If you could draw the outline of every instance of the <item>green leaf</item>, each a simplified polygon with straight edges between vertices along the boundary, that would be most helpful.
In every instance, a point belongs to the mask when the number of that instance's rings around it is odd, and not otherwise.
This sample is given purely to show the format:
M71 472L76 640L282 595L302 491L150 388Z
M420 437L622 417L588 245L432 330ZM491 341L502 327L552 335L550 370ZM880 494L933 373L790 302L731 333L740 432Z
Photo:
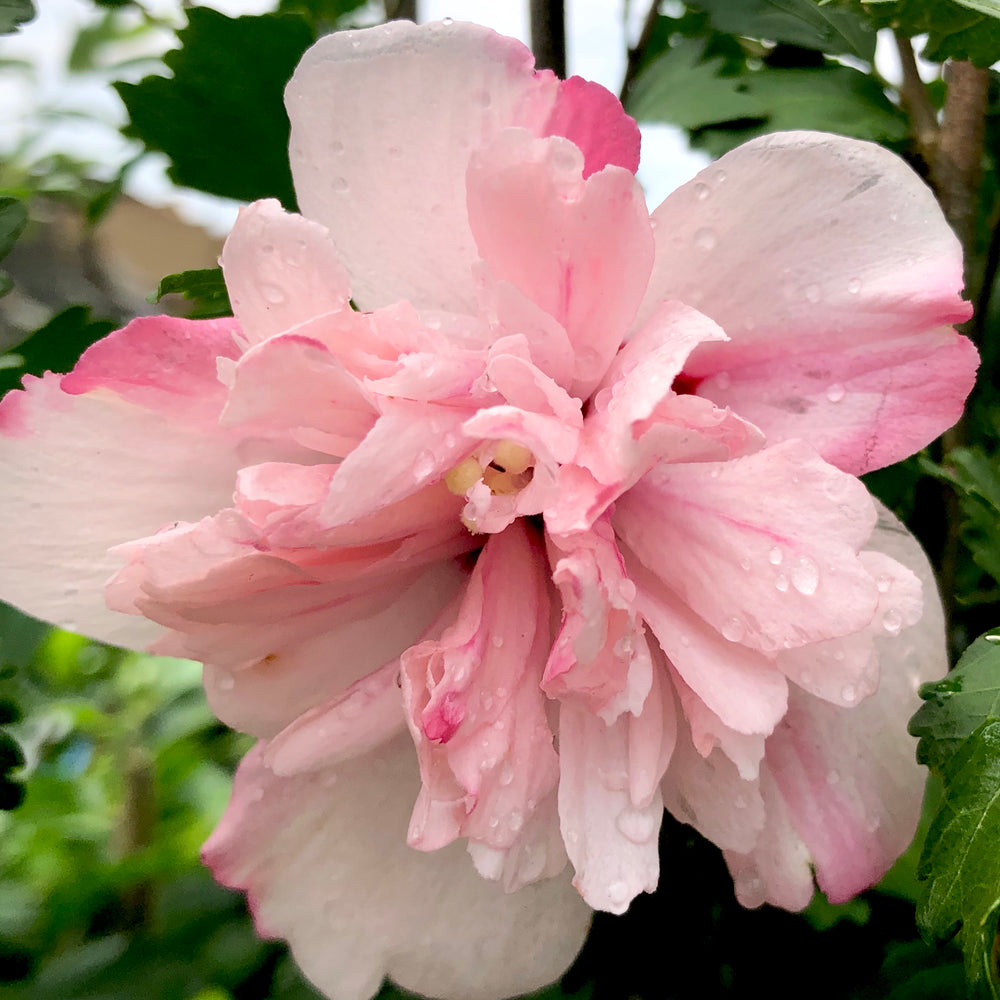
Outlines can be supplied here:
M36 12L32 0L0 0L0 34L8 34L18 30L20 25L30 21L36 16Z
M997 0L956 0L960 5L995 18L1000 18L1000 2Z
M909 732L918 738L917 759L942 776L950 760L970 736L988 719L1000 719L1000 645L982 635L966 649L955 669L941 680L923 685L919 691L924 703L910 721Z
M851 54L870 62L874 57L876 36L869 21L854 10L834 4L819 5L813 0L741 0L737 4L730 0L691 0L687 5L709 12L712 26L720 31L751 38L777 41L833 54Z
M19 386L24 374L40 375L47 371L70 371L86 348L112 331L116 327L112 321L91 318L89 307L80 305L67 308L17 346L16 353L0 357L0 395Z
M189 315L193 318L211 318L233 315L221 268L212 268L185 271L164 277L160 282L156 291L150 298L150 302L159 302L162 297L168 294L179 294L185 299L197 303Z
M327 33L335 28L340 21L364 5L365 0L280 0L277 13L293 13L305 15L318 33Z
M946 761L943 772L945 786L944 799L928 834L918 874L924 882L924 893L918 904L917 919L922 934L930 940L945 941L957 935L964 955L966 973L971 983L987 996L999 997L992 958L993 943L997 932L997 915L1000 910L1000 724L1000 720L990 719L980 726Z
M283 89L304 51L314 40L314 32L304 16L272 14L231 18L203 6L188 9L189 24L178 35L182 46L163 57L174 77L148 77L136 84L115 84L132 120L123 133L141 139L149 149L161 150L173 160L168 174L177 183L214 194L245 201L274 196L290 209L296 206L287 152L290 127L283 106Z
M725 129L713 136L712 152L721 152L758 133L789 129L819 129L865 139L881 141L902 139L906 134L906 122L899 110L892 105L876 82L857 70L830 63L818 68L798 69L763 68L732 75L720 75L722 59L702 60L703 44L697 39L683 39L653 62L637 80L626 109L640 121L667 121L697 132L706 129Z
M901 35L911 37L927 34L928 38L923 54L927 60L943 62L948 59L968 60L985 69L1000 58L1000 22L992 12L983 8L997 8L996 0L967 0L961 3L952 0L861 0L861 9L867 12L876 28L889 27Z

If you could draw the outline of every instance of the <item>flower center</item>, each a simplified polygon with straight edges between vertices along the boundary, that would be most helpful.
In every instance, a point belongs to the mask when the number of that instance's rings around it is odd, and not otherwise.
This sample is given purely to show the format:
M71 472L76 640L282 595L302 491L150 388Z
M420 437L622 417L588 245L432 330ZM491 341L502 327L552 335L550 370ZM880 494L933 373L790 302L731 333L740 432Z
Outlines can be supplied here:
M461 461L445 475L445 483L451 492L460 496L466 496L471 488L481 481L486 485L493 496L508 496L519 492L532 480L535 458L530 450L514 441L505 439L497 442L484 444L477 452Z

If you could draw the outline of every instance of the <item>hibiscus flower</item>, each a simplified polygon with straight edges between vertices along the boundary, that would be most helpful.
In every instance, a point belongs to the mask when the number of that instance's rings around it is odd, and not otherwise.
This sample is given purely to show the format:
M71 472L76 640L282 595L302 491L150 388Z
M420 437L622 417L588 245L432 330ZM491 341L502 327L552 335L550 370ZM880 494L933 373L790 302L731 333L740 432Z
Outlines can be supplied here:
M219 718L261 740L239 768L230 807L204 853L219 880L247 891L261 932L288 938L306 974L334 998L370 997L384 976L431 995L491 998L526 991L557 977L580 947L593 908L618 912L658 882L657 835L664 807L722 847L742 903L805 907L817 884L839 901L874 883L906 845L915 826L923 781L904 729L920 682L945 671L941 614L927 561L905 529L874 502L856 476L912 454L956 420L973 380L976 352L950 325L966 319L960 249L925 185L893 154L869 144L809 132L767 136L730 152L648 215L636 178L639 132L610 93L591 83L536 71L525 47L477 26L447 23L418 27L404 23L328 36L307 52L286 92L299 216L268 200L244 208L221 256L234 319L141 318L90 348L70 375L29 378L0 408L8 539L0 593L31 613L109 642L204 661L207 696Z

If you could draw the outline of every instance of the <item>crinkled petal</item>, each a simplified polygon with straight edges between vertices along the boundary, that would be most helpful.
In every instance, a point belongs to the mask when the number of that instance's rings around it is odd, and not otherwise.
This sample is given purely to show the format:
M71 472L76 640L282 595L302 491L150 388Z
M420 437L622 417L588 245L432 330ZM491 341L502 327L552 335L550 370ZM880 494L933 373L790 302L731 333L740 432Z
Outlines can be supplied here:
M4 470L2 492L5 512L18 530L9 534L0 568L0 596L37 617L114 644L144 649L162 630L156 624L107 609L103 586L124 559L108 550L123 542L152 533L179 518L198 518L228 504L239 459L234 436L219 429L217 419L225 394L214 375L216 351L232 351L232 321L196 323L159 317L137 321L86 351L74 375L26 379L27 390L10 392L0 405L0 457Z
M731 342L701 346L685 371L696 379L714 376L700 391L758 424L773 442L801 436L841 468L857 472L904 458L957 420L975 370L975 351L947 325L968 319L972 307L961 299L963 254L930 190L900 158L877 145L820 133L796 132L770 135L739 146L675 192L655 212L656 263L640 316L648 315L662 299L678 298L701 310L725 328ZM729 396L729 384L749 390ZM753 393L750 410L740 409Z
M326 35L304 55L285 93L291 126L290 158L298 201L304 214L328 227L351 274L355 301L367 310L405 298L417 306L473 313L477 293L472 268L478 256L466 216L465 175L469 156L503 129L515 124L541 135L556 103L560 86L552 74L533 74L533 56L521 43L472 24L440 23L418 27L401 21L374 28Z
M648 569L674 591L692 610L732 643L742 643L767 653L860 630L872 620L877 602L876 586L857 556L875 522L874 506L862 483L820 460L803 442L788 442L729 462L658 466L619 500L612 520L617 533Z
M511 282L565 328L577 357L569 392L584 400L601 380L637 311L652 262L653 240L643 194L632 173L612 166L583 180L583 155L568 141L560 138L536 139L524 130L508 130L471 161L468 179L469 218L477 246L494 279Z
M883 637L876 640L880 658L880 683L877 692L854 708L843 708L793 690L787 717L767 743L767 761L795 828L812 855L818 884L833 902L842 902L876 882L908 845L918 821L925 775L914 759L914 743L906 737L907 721L919 705L918 685L942 676L947 668L943 617L929 563L912 536L889 512L882 510L871 547L914 570L925 588L925 612L918 623L901 631L894 617Z
M238 770L230 807L204 849L204 858L222 883L247 890L259 931L287 938L303 971L320 989L335 1000L366 1000L377 992L385 974L404 987L433 997L493 1000L534 990L560 976L579 949L590 922L590 912L563 878L544 881L508 895L499 886L480 878L459 844L431 854L410 850L405 843L407 816L419 783L411 744L405 737L337 767L293 777L277 777L263 765L263 745L251 752Z
M245 341L252 344L289 330L318 316L348 310L350 296L349 279L328 231L321 225L295 214L285 212L276 200L266 199L242 208L223 249L221 262L233 311L240 324Z

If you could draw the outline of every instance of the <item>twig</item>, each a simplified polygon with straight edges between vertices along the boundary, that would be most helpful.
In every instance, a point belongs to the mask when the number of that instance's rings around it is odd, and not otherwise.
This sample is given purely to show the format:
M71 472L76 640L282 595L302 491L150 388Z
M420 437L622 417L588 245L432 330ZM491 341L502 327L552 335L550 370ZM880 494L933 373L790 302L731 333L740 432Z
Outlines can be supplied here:
M536 67L552 69L559 78L566 78L566 47L564 0L531 0L530 6L531 46L535 57Z
M914 126L914 136L918 151L928 166L934 162L937 150L939 128L936 111L931 103L927 90L919 74L912 46L911 40L896 33L894 37L901 64L903 77L900 89L900 96Z
M646 50L651 39L658 15L659 5L659 0L652 0L639 37L635 46L628 48L626 69L619 96L620 101L624 104L627 95L634 81Z

